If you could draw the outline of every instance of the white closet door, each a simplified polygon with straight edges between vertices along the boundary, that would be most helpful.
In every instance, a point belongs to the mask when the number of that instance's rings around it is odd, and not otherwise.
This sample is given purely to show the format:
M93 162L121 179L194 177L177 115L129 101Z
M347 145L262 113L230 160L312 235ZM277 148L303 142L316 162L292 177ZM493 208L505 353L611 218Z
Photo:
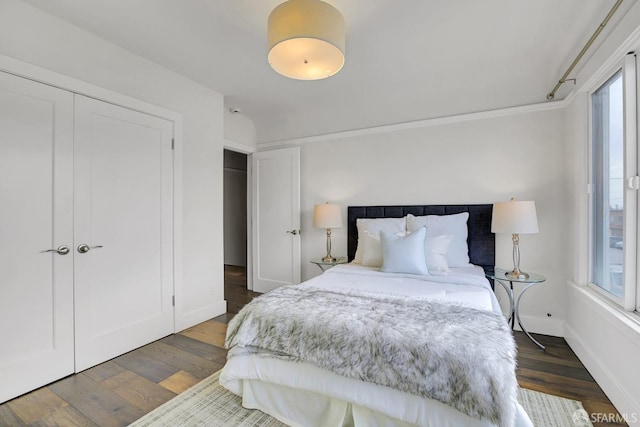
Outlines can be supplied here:
M71 250L73 228L72 203L73 95L68 92L0 72L0 323L2 330L2 343L0 347L0 402L4 401L72 373L73 369L73 253L59 254L55 251L45 252L65 245Z
M173 124L165 120L88 98L76 95L75 110L75 195L74 206L75 224L74 247L75 255L76 371L80 371L174 332L173 291L173 189L172 150ZM84 252L81 245L87 245L88 251Z

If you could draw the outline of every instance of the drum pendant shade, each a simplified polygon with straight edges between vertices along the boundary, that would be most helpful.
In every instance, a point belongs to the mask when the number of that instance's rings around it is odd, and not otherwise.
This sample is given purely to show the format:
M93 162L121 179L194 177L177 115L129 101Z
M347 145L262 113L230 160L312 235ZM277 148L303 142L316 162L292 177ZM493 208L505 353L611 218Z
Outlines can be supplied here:
M329 77L340 71L344 64L345 58L345 36L346 28L344 19L340 12L329 4L319 0L290 0L281 4L273 10L268 19L268 61L272 68L279 73L290 78L302 80L315 80Z

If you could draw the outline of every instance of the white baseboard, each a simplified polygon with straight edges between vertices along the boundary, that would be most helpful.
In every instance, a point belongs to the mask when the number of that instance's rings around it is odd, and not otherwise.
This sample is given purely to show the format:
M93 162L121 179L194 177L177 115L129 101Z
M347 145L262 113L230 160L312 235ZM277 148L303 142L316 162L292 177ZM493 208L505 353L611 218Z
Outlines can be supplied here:
M176 313L175 326L175 331L178 332L205 321L223 314L227 312L227 303L225 299L221 301L186 313Z
M523 325L529 333L534 333L558 337L564 337L564 326L565 324L564 319L559 319L546 317L524 316L520 316ZM515 323L515 330L520 330L520 328L517 321Z

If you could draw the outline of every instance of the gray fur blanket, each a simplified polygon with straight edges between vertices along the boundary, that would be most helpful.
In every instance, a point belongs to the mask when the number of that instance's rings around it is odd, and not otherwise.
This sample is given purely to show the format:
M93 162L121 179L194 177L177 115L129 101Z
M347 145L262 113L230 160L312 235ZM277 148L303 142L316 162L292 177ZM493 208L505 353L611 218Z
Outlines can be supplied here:
M507 323L501 315L467 307L398 296L387 296L350 290L326 290L303 284L283 287L258 297L240 311L228 325L226 343L229 358L249 353L295 361L304 361L343 376L372 383L440 401L472 417L501 426L512 426L515 420L517 383L515 375L516 357L515 343Z

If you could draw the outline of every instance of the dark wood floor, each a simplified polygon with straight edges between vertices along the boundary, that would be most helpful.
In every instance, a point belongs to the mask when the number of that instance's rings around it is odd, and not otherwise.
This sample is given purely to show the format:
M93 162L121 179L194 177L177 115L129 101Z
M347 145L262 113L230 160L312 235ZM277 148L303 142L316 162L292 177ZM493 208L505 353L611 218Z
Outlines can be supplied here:
M243 268L227 266L225 270L225 298L228 303L228 313L150 344L78 374L66 378L0 405L0 426L125 426L221 368L226 361L226 351L223 346L227 323L239 309L257 294L247 290L245 273ZM543 353L520 332L514 332L519 349L517 377L522 387L581 401L589 413L618 413L562 338L535 336L548 350ZM595 427L627 424L599 423Z

